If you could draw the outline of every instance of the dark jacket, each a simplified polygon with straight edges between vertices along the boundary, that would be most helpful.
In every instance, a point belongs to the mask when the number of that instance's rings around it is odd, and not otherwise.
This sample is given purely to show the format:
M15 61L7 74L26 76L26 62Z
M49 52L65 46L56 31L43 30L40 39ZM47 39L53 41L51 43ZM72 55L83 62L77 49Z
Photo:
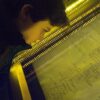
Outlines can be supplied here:
M9 81L9 72L12 60L12 59L15 55L17 53L22 50L27 49L30 47L26 44L25 43L22 37L15 24L14 25L14 20L12 20L12 18L7 10L6 6L3 4L3 0L0 0L0 100L12 100L12 98L10 94L11 94L11 91Z
M15 53L16 55L19 51L24 50L31 48L30 46L24 44L22 45L9 47L7 50L7 53L6 51L5 56L2 56L5 58L1 59L0 60L0 100L13 100L13 93L12 93L10 84L9 79L9 72L11 65L12 59L15 55ZM33 95L31 96L35 99L32 100L45 100L44 94L42 90L41 89L38 79L39 78L35 78L31 83L30 85L31 89L30 90Z
M12 100L12 93L9 82L9 72L11 65L12 60L16 53L17 54L19 51L24 50L32 47L30 47L30 46L25 43L20 33L16 27L15 23L14 25L14 19L13 21L11 16L10 16L8 11L5 10L7 10L5 6L2 4L1 4L3 0L1 0L0 3L0 100ZM34 100L45 100L43 99L39 99L42 98L38 96L43 93L38 92L40 91L40 88L38 80L36 80L38 79L34 80L33 90L34 90L38 91L36 93L38 94L34 95Z
M11 46L13 47L10 46L4 54L4 56L3 54L1 58L0 59L0 100L12 100L12 92L10 87L9 76L9 71L11 66L12 60L12 59L15 55L17 53L22 50L27 49L30 47L26 45L27 46L23 45L18 45L20 46Z

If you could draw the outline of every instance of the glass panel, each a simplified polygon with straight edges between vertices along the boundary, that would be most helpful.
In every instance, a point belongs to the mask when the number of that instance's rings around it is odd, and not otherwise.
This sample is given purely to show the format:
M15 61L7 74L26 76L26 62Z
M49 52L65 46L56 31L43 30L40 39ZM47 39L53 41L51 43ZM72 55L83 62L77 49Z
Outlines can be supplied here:
M34 65L36 73L47 100L100 100L100 27L99 29L100 23L100 15L98 15L94 20L78 30L74 32L67 38L63 40L50 49L48 53L47 51L44 55L34 62Z

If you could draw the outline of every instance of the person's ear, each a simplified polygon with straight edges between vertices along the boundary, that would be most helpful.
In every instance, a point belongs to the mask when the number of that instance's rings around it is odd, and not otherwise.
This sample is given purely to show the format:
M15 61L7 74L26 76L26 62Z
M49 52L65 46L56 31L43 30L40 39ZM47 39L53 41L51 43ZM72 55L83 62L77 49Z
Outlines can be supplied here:
M30 14L29 14L32 8L33 7L29 4L25 4L25 6L24 4L20 11L19 16L21 19L21 20L25 21L30 20L31 16L30 18Z

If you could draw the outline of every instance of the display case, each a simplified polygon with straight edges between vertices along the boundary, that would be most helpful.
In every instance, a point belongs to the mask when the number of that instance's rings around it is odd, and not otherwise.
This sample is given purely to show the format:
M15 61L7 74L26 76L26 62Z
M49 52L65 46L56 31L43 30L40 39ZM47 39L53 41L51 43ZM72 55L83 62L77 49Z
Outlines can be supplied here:
M45 34L44 40L33 45L32 49L26 50L21 52L17 54L13 60L11 69L10 70L11 88L12 86L13 96L14 100L36 100L35 96L39 95L41 99L37 99L40 100L99 100L100 98L100 65L100 27L99 29L100 23L100 4L99 0L71 0L67 1L65 0L66 10L66 16L67 16L69 20L69 24L66 26L59 27L54 27L51 31L51 32Z

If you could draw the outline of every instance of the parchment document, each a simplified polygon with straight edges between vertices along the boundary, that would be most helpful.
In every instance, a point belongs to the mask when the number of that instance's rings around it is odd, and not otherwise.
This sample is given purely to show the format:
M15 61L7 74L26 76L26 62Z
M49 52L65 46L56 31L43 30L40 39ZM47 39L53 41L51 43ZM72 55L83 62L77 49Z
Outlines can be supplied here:
M97 17L85 26L84 27L82 26L81 28L74 32L66 38L60 43L37 60L34 64L37 75L38 78L45 95L46 99L47 100L100 100L100 15L97 16Z

